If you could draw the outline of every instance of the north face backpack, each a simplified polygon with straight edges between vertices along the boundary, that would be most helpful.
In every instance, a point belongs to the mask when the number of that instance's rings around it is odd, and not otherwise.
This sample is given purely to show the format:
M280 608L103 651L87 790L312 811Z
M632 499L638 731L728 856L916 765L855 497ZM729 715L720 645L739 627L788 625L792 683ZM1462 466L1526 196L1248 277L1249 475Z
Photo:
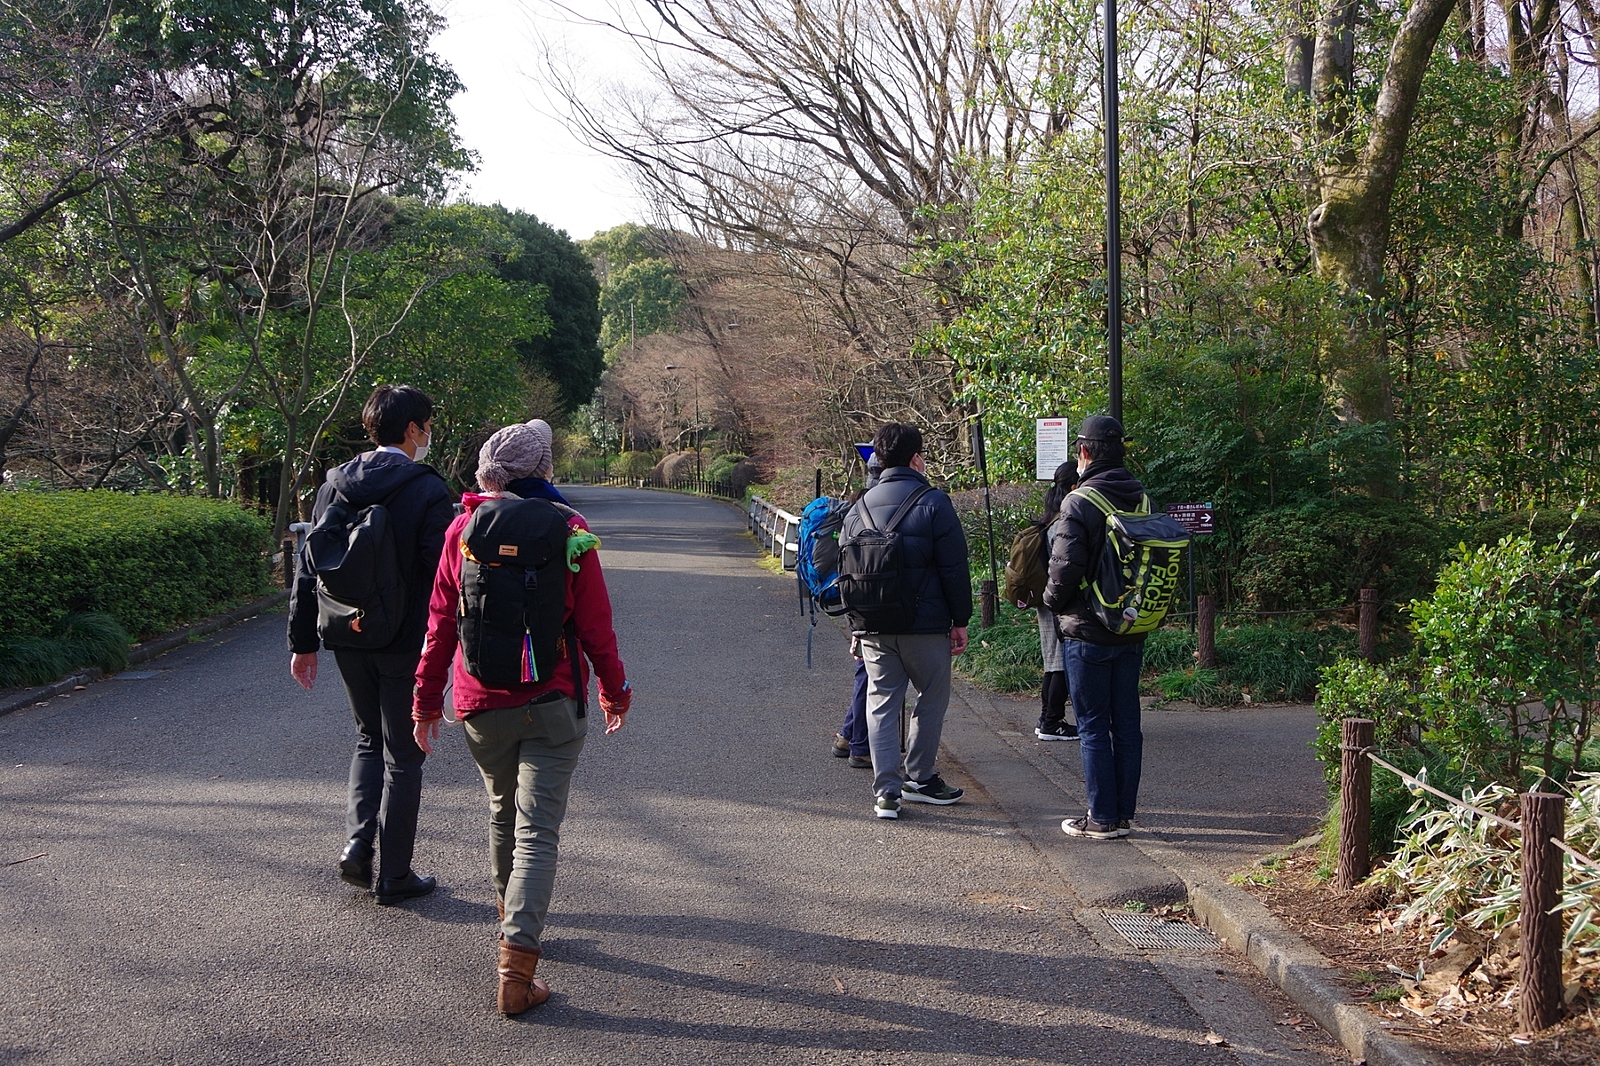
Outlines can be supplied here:
M1099 559L1083 582L1084 594L1092 612L1109 631L1121 635L1145 634L1159 627L1176 594L1184 551L1190 543L1190 533L1166 514L1151 514L1148 495L1143 497L1138 510L1131 512L1119 511L1097 489L1084 487L1073 490L1072 494L1088 500L1106 516L1106 540Z
M317 632L328 648L377 651L393 642L405 618L407 594L400 568L389 508L395 497L418 477L436 472L419 463L413 473L379 502L359 508L337 493L307 538L303 550L309 572L315 575L318 610Z
M549 679L562 650L562 638L573 639L564 624L567 593L567 541L572 510L542 499L497 498L479 504L461 531L460 548L463 556L458 614L458 635L466 671L486 684L505 687ZM575 677L577 648L570 648Z
M863 518L863 528L851 537L841 536L838 587L843 608L849 615L853 630L865 633L901 633L909 631L913 624L920 590L912 587L906 572L902 539L896 528L919 500L933 490L931 486L921 485L902 502L882 528L876 524L864 497L857 504Z
M1006 600L1013 603L1020 609L1034 609L1042 607L1042 597L1048 580L1047 551L1047 524L1030 523L1013 541L1004 571L1005 582L1004 595Z
M819 608L829 616L844 613L838 590L839 548L838 537L849 505L844 499L822 496L812 500L801 513L797 540L796 567L797 582L803 618L809 606L811 621L807 637L807 668L812 668L812 641L816 624L816 613Z

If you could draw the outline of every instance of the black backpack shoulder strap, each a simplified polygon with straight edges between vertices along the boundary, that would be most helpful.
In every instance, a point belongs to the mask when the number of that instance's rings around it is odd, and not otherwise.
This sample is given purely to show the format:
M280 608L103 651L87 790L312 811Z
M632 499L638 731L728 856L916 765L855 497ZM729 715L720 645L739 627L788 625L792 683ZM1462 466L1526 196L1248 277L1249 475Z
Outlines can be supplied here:
M924 484L919 486L903 501L883 528L883 532L892 532L921 498L934 491L931 485Z

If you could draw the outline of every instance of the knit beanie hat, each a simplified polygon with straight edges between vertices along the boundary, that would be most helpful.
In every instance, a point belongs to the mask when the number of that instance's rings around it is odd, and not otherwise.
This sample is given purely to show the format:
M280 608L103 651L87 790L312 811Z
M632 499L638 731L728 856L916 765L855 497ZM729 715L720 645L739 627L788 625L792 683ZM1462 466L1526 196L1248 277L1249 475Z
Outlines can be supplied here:
M548 479L553 472L552 429L544 420L534 419L528 422L511 425L497 431L480 447L476 480L485 491L495 492L504 490L511 482L530 476Z

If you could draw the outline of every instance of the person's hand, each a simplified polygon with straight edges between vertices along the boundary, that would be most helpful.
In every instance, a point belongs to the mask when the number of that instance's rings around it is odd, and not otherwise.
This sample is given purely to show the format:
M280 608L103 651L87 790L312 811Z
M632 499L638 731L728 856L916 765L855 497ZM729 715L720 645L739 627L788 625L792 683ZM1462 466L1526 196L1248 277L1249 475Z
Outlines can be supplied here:
M606 722L605 735L611 735L624 726L624 718L630 709L633 691L630 682L624 680L623 687L612 697L602 690L599 697L600 703Z
M419 748L426 754L431 754L433 750L433 741L437 740L440 731L441 721L440 717L428 720L414 723L414 738Z
M953 627L950 633L950 653L953 657L961 655L966 650L969 640L967 626Z
M317 667L318 657L316 652L311 653L293 653L291 659L291 675L301 686L308 690L312 690L317 673Z

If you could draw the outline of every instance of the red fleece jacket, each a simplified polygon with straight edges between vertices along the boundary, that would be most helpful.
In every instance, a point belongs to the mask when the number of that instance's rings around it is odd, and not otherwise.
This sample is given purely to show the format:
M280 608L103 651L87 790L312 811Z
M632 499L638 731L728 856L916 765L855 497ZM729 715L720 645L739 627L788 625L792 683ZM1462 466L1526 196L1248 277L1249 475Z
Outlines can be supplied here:
M453 661L454 705L458 717L465 718L482 711L522 705L554 689L576 699L566 643L548 680L506 687L490 687L468 673L458 652L457 608L461 578L461 534L473 510L491 497L468 492L462 499L466 512L456 517L447 530L430 602L428 631L416 674L413 719L419 723L441 718L446 677ZM625 670L618 653L609 595L595 548L578 555L579 570L567 570L565 621L572 622L584 654L578 659L582 684L587 688L588 672L583 661L585 655L598 675L601 691L609 700L617 697L626 682ZM578 514L568 521L571 528L588 531L585 520Z

